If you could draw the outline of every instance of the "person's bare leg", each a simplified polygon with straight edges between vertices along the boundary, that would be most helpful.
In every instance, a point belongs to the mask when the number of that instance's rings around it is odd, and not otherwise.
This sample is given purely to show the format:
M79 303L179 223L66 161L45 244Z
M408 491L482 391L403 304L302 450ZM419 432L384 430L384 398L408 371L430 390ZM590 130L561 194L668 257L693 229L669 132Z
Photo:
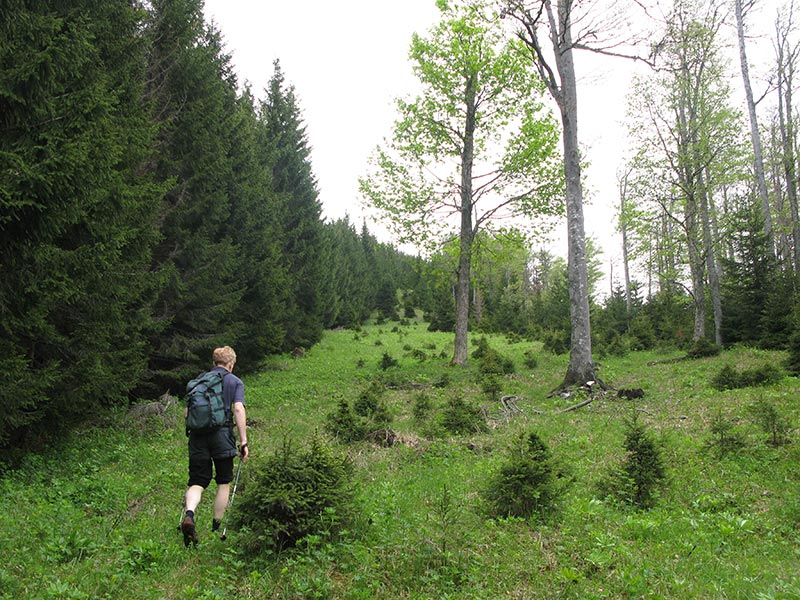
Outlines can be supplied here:
M214 519L217 521L222 521L228 502L230 490L230 484L218 484L217 487L214 503Z
M197 544L198 539L197 537L194 519L194 513L201 499L204 488L198 485L192 485L187 488L185 499L185 517L181 525L181 529L184 537L184 544L188 547L190 543Z
M194 512L199 504L204 490L203 486L193 485L189 487L188 486L185 497L185 510Z

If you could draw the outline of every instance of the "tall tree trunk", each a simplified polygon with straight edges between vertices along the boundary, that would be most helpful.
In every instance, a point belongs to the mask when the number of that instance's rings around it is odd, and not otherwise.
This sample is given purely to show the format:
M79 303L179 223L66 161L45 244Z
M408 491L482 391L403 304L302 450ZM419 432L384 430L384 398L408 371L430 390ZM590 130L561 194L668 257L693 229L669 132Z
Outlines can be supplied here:
M705 179L701 172L699 176L700 194L700 215L703 239L705 250L706 268L708 280L709 293L713 311L715 344L722 344L721 326L722 320L722 311L720 277L717 265L714 240L712 232L710 198L705 185Z
M777 44L776 42L778 85L778 114L782 153L782 163L792 222L792 232L793 266L795 274L800 274L800 219L798 215L798 195L795 165L795 156L794 147L795 141L792 96L793 76L798 50L788 47L788 25L786 31L782 30L780 22L776 27Z
M474 232L472 221L473 202L472 193L472 174L474 154L474 139L476 111L476 103L474 81L469 80L465 92L466 115L463 146L461 158L461 184L460 188L461 200L460 248L457 272L456 297L456 314L453 365L463 365L467 364L468 344L469 299L471 261Z
M691 290L694 306L694 317L693 340L696 341L705 337L705 304L706 300L705 293L704 266L698 242L696 208L694 199L686 200L693 205L687 208L686 233L689 262L692 286Z
M578 141L578 122L577 89L573 58L570 14L571 2L558 2L558 21L564 29L551 28L553 42L557 50L555 54L556 66L561 79L561 97L560 108L563 130L564 164L566 180L566 207L568 231L568 275L571 327L570 360L562 387L581 385L597 379L592 358L588 276L582 193L580 155Z
M775 258L773 231L771 212L765 176L762 149L754 99L750 79L745 44L742 0L735 0L739 53L742 77L750 123L750 128L754 154L754 170L764 223L764 230L769 242L768 248L771 258Z
M629 315L631 311L631 289L629 265L628 246L627 230L626 205L627 190L628 172L620 182L620 227L622 239L622 252L625 287L626 310Z

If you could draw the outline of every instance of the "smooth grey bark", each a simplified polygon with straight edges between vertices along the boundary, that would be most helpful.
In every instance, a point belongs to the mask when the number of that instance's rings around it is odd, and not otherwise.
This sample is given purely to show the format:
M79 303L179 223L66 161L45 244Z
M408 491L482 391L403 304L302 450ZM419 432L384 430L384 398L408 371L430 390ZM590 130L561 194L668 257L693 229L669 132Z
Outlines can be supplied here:
M472 248L475 234L472 221L473 203L473 183L472 176L474 156L474 139L476 123L476 101L474 79L470 78L467 82L464 96L466 112L463 146L461 154L461 175L460 192L461 198L460 245L459 260L457 270L455 331L453 365L463 365L467 364L468 346L469 297L471 273Z
M749 73L749 67L746 54L744 27L743 5L742 0L735 0L735 11L737 24L738 44L742 78L750 124L751 136L754 154L754 170L764 223L764 230L769 242L769 252L772 258L775 259L773 228L769 197L766 183L760 134L757 120L756 109Z
M714 324L714 336L716 344L722 344L722 309L720 275L718 270L715 252L715 246L712 235L711 209L709 196L702 173L700 173L698 182L700 187L699 200L700 215L708 281L708 292L711 300Z
M695 148L697 141L694 136L696 117L691 100L691 94L687 94L684 86L680 102L676 109L676 138L678 149L677 174L680 187L684 195L684 224L692 288L691 292L694 308L693 340L696 341L705 337L705 308L706 302L705 271L698 222L698 189L696 177L697 170L695 162L697 158ZM688 78L688 71L684 64L682 76Z
M578 110L577 87L574 65L571 14L575 2L571 0L560 1L554 9L552 0L541 0L536 6L544 12L527 10L519 6L513 7L509 13L521 22L525 31L519 36L531 51L532 58L550 93L558 106L562 124L566 194L566 206L568 249L568 280L571 326L570 360L565 377L559 389L584 385L590 382L598 382L592 356L589 293L580 156L578 140ZM551 46L554 52L555 71L545 58L538 29L541 16L546 17Z
M793 15L789 14L788 23L782 24L779 20L776 24L776 47L778 106L778 114L780 135L782 148L782 166L784 173L787 197L789 202L792 224L792 235L793 265L795 274L800 273L800 218L798 214L798 194L795 161L795 135L792 100L792 94L794 74L800 50L797 46L791 47L788 38L792 24L791 20Z
M626 208L628 177L630 170L621 179L619 183L620 189L620 229L622 240L622 252L625 288L626 312L631 313L631 289L628 248Z

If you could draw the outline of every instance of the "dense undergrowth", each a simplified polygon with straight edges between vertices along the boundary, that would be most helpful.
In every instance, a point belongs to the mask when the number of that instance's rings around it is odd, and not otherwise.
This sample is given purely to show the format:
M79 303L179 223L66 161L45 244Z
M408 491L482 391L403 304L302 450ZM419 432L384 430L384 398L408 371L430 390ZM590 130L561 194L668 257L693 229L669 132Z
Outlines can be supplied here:
M254 553L243 532L231 530L225 543L210 535L210 493L198 512L200 545L186 550L177 532L185 475L185 440L177 406L143 424L122 413L105 414L57 442L30 453L17 469L4 472L1 479L0 598L82 599L241 598L800 598L800 433L800 383L793 377L780 377L760 386L717 390L712 381L725 365L740 372L782 362L782 353L742 348L729 349L716 356L669 362L679 353L634 353L602 360L601 378L617 388L642 388L645 397L631 401L609 393L576 410L560 412L583 398L546 397L563 378L567 357L544 353L539 343L485 336L503 368L492 370L474 356L467 368L449 367L452 335L426 332L424 324L387 324L330 332L302 358L275 357L257 375L246 377L251 463L244 467L237 500L245 505L260 464L286 444L332 435L326 425L342 403L366 412L381 406L380 426L394 434L392 446L372 441L329 440L332 447L346 454L353 468L353 517L344 531L324 526L337 515L321 514L319 527L290 549L265 548ZM526 517L501 517L487 488L508 463L508 451L532 433L549 461L547 494L553 509ZM598 492L609 472L621 472L632 420L652 440L664 466L664 478L643 509ZM459 402L482 415L484 427L452 431L447 410ZM503 410L501 396L513 396L515 411ZM768 427L780 423L780 436ZM728 437L739 443L720 445Z

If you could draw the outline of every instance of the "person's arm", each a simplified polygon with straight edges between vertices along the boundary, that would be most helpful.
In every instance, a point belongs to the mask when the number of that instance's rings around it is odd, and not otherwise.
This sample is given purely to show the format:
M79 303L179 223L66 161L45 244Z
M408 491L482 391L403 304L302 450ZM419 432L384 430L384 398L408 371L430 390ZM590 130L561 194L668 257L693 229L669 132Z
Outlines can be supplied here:
M249 449L247 445L246 420L246 412L245 405L240 401L238 401L233 404L234 419L237 429L239 437L241 451L240 452L242 460L246 460L249 454Z

